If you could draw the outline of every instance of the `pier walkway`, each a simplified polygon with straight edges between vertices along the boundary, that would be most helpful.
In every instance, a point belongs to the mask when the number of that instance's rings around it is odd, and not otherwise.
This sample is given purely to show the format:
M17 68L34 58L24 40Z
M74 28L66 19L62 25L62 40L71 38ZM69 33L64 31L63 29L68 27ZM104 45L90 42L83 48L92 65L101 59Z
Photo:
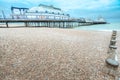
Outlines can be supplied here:
M76 19L71 19L63 20L59 20L49 19L51 20L47 19L0 19L0 25L2 23L3 24L8 28L9 27L9 23L23 23L24 25L24 27L51 27L66 28L73 28L75 25L75 27L85 25L101 24L105 24L107 22L87 22ZM2 27L1 25L0 27Z
M79 23L75 20L43 20L31 19L33 20L27 19L2 19L1 21L0 19L0 23L5 23L6 27L9 27L9 23L24 23L25 28L26 27L30 26L39 27L54 27L55 26L61 28L70 28L76 25L79 25L76 23Z

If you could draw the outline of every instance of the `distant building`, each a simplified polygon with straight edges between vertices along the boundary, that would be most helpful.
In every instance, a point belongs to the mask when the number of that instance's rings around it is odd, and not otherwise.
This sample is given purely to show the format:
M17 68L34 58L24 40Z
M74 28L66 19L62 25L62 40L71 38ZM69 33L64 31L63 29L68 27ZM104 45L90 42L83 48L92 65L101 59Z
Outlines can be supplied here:
M85 22L92 23L94 21L91 19L87 18L86 17Z
M97 18L99 19L95 20L98 22L106 22L106 20L101 16Z
M69 19L70 15L69 14L65 14L60 8L57 8L51 5L50 6L41 4L39 6L30 8L23 8L15 7L11 7L12 15L11 15L13 19L59 19L57 20L61 19L59 20L65 19Z

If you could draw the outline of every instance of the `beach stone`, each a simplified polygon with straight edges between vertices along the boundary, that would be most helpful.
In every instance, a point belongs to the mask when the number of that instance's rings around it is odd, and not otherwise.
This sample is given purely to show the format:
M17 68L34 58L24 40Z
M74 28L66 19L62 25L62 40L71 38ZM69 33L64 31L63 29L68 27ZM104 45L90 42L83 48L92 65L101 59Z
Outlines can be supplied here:
M117 34L117 31L113 31L113 34Z
M112 40L116 40L116 36L114 36L110 39Z
M115 76L115 80L120 80L120 76Z
M116 37L117 36L112 36L112 40L113 38L115 41Z
M118 61L114 60L110 58L108 58L107 60L106 58L106 63L107 63L112 66L116 67L120 66L119 65Z
M111 40L111 42L116 42L116 40Z
M115 32L114 34L113 32L112 36L116 36Z
M110 45L109 48L117 49L117 46Z
M113 30L113 33L117 33L117 31L115 30Z
M116 79L119 80L120 80L120 78Z
M117 32L113 32L113 34L117 34Z
M115 45L116 44L116 40L111 40L110 43L110 45Z

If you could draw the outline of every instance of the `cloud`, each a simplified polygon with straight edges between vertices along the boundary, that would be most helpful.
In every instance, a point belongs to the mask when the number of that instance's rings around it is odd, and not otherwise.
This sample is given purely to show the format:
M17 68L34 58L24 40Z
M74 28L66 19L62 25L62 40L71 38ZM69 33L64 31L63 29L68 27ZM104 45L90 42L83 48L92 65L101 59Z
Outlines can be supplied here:
M71 0L73 1L67 0L54 0L59 3L60 6L64 9L96 9L103 8L104 6L104 8L109 6L111 4L113 4L111 3L115 1L113 0Z
M54 5L61 8L65 10L76 9L96 9L101 8L105 7L103 8L107 7L115 1L117 0L5 0L3 1L18 3L20 2L21 4L21 2L27 4L27 3L32 4L36 4L37 5L41 3L46 3L52 5Z
M26 7L30 8L36 6L40 5L38 4L52 5L56 7L60 8L67 13L69 13L73 15L74 16L83 16L81 15L85 16L84 15L86 16L86 12L88 16L93 15L105 14L106 15L110 13L110 12L116 14L118 13L113 11L117 10L119 14L120 10L119 12L120 6L120 0L0 0L0 3L1 7L0 9L6 8L10 8L12 6L10 5L21 7ZM7 3L5 4L7 5L2 5L2 2L4 2L4 4Z

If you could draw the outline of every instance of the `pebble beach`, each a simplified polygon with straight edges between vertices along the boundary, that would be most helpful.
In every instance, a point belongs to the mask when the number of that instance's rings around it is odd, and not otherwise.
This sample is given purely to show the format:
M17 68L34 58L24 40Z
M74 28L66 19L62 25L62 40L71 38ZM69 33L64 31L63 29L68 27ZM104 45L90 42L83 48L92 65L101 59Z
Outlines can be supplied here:
M79 30L69 29L49 28L0 28L0 80L113 80L118 79L119 76L120 78L120 68L119 66L116 70L106 65L105 60L108 56L110 54L107 54L108 48L110 42L112 31L93 31ZM120 63L120 31L118 31L117 36L117 42L118 50L117 48L118 56L118 60ZM111 74L108 74L109 70L111 70Z

